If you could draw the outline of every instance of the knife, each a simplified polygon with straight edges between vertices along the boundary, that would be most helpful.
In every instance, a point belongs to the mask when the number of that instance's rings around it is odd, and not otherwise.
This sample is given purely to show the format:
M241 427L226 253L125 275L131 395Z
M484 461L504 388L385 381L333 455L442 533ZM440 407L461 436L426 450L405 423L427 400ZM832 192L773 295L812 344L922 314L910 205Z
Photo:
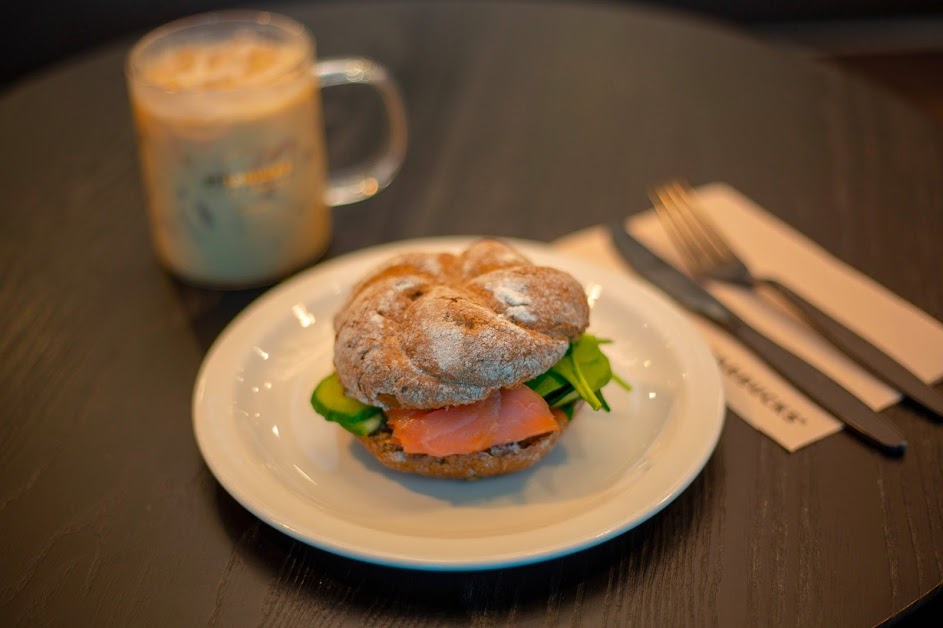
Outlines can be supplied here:
M885 382L919 405L934 413L938 417L943 417L943 395L925 383L901 364L877 347L837 321L784 284L774 279L765 278L760 281L786 296L808 323L828 340L876 377Z
M782 376L810 398L839 419L858 436L889 454L902 454L908 445L905 437L891 422L873 411L856 397L822 372L764 336L749 325L697 283L660 258L641 243L627 233L621 224L613 223L608 228L613 243L618 251L636 272L661 289L686 308L703 316L732 335L746 345Z

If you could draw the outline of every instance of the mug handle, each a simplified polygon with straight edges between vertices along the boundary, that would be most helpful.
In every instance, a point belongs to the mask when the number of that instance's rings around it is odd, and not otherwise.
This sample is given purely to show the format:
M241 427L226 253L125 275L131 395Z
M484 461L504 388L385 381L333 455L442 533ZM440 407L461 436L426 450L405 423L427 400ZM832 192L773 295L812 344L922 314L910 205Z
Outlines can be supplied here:
M384 67L368 59L359 57L327 58L317 62L312 70L322 88L339 85L358 84L370 85L380 94L387 115L388 125L388 137L385 145L377 155L367 160L363 165L342 171L330 176L325 194L325 202L331 206L346 205L369 198L387 186L395 176L404 158L407 144L407 129L403 103L398 87Z

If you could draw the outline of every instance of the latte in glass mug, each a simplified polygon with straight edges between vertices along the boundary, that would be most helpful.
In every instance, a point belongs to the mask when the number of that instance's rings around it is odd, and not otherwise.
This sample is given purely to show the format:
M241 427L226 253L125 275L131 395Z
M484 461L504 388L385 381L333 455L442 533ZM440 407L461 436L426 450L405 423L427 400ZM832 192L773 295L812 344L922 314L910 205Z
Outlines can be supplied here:
M384 69L364 59L344 59L315 65L313 43L302 26L286 18L266 13L222 12L175 22L145 37L133 50L128 61L129 85L154 248L162 264L185 280L213 286L236 287L266 283L289 274L322 256L331 238L331 205L352 202L370 196L391 181L404 153L405 135L401 102ZM328 180L319 97L319 80L329 85L357 81L377 86L386 105L391 128L385 152L355 175L340 182ZM350 71L350 65L366 65L359 73Z

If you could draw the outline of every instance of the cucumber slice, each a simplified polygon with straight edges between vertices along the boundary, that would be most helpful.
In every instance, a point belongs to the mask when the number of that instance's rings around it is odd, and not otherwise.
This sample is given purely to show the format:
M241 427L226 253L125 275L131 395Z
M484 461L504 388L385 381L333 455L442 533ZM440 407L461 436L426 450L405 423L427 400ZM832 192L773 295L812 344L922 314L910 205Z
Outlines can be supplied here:
M358 436L368 436L381 427L384 418L381 412L377 408L377 413L361 421L349 424L339 422L340 425L352 433Z
M363 403L346 395L345 391L336 374L332 373L319 383L312 394L311 401L312 407L328 421L336 422L346 429L358 435L367 435L379 428L382 423L382 414L380 409Z

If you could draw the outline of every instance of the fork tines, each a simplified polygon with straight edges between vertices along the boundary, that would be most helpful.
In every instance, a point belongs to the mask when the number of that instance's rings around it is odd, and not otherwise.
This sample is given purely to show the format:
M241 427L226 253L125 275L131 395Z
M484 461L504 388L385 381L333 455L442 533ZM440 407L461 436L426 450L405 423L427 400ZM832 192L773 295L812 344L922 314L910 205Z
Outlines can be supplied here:
M710 268L729 261L735 254L718 234L717 229L697 206L698 202L689 186L676 181L655 188L650 194L656 211L671 240L679 250L693 273L697 275L705 272Z

